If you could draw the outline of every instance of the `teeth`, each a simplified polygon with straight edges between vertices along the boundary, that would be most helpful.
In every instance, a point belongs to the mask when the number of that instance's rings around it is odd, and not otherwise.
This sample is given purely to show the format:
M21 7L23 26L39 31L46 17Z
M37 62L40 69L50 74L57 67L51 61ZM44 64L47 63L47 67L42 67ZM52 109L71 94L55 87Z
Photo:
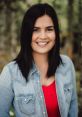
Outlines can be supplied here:
M44 46L48 43L46 42L37 42L37 44L41 46Z

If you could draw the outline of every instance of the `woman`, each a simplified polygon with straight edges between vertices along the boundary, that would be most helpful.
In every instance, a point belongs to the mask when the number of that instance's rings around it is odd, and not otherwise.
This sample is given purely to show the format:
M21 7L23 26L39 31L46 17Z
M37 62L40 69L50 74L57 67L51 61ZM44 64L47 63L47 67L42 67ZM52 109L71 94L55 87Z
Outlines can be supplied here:
M60 49L60 41L59 30L58 21L56 13L53 8L49 5L45 3L43 4L37 4L30 7L27 11L25 15L23 20L21 29L20 42L21 48L19 53L16 59L5 66L0 76L0 117L9 117L9 111L12 104L13 106L15 111L16 117L76 117L78 116L76 87L74 67L72 61L66 56L62 55L61 56L59 51Z

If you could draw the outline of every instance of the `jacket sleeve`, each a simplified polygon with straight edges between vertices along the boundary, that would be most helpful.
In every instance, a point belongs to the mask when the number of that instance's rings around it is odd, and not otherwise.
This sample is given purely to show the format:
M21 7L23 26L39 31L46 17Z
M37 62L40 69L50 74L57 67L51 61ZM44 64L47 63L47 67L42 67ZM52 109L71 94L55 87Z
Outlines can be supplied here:
M78 117L78 108L77 95L76 86L76 82L75 71L74 66L71 60L71 64L70 67L71 65L70 71L71 69L72 80L73 86L72 97L70 105L68 117Z
M12 84L10 72L8 66L5 66L2 71L0 75L0 117L10 117L9 114L10 109L13 98L13 95Z

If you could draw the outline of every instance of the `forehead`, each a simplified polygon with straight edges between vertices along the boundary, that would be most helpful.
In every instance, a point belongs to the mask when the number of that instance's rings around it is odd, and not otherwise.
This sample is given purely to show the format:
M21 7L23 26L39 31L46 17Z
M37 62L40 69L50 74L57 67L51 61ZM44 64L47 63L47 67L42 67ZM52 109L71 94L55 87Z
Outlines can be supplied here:
M34 26L47 26L50 25L48 26L52 25L50 26L54 25L52 20L51 17L48 16L48 15L44 15L38 18L37 19L35 22Z

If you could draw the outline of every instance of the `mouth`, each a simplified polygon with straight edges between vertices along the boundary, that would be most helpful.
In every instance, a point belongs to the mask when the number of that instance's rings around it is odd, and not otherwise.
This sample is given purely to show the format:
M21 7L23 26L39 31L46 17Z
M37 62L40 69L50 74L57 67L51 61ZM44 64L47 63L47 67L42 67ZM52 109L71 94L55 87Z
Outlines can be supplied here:
M42 42L36 42L38 46L43 47L44 47L50 42L44 42L40 41Z

